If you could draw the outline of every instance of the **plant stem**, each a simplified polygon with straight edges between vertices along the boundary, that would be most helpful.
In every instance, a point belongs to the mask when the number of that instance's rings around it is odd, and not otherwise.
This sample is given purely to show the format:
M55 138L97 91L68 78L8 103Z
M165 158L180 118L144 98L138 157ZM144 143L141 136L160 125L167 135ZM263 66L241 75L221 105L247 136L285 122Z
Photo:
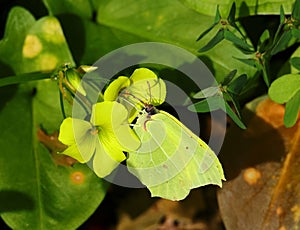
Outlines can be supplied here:
M46 79L50 79L53 73L54 72L44 72L46 73L38 72L33 72L35 73L30 73L22 74L14 76L4 77L6 78L0 78L0 87L1 87L14 84L23 83L30 81Z

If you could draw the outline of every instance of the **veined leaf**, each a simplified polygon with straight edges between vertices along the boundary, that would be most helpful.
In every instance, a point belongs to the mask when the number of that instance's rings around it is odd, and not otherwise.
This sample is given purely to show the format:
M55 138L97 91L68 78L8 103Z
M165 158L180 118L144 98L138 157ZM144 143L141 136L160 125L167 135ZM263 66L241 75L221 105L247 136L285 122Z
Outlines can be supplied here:
M88 167L83 165L63 166L56 164L56 152L62 150L63 146L55 139L55 135L51 136L46 134L41 135L41 127L49 133L57 131L62 120L59 103L59 97L57 83L49 79L20 85L13 99L7 101L0 114L0 121L2 130L0 140L1 153L0 158L0 172L1 176L0 189L4 193L0 192L1 210L1 218L13 229L57 229L62 227L66 229L75 229L79 226L92 214L104 197L107 187L106 183L98 179ZM52 69L65 62L74 63L58 20L53 17L44 17L37 21L24 9L18 7L11 10L7 25L5 36L0 45L0 60L5 60L18 75L28 72L38 72ZM89 189L92 182L94 189ZM28 78L34 77L27 74Z
M109 1L100 1L99 4L97 21L103 28L112 32L112 37L117 36L119 38L119 47L124 45L124 33L135 38L132 42L145 42L150 41L170 43L181 47L199 56L197 51L202 47L209 42L209 36L204 37L195 45L195 40L199 35L199 31L205 31L211 24L214 20L216 9L216 4L214 7L214 12L212 18L198 13L182 5L179 1L169 0L160 1L142 0L137 3L129 0L113 0ZM249 76L253 76L256 70L245 65L235 60L224 64L224 60L237 56L242 58L246 56L237 48L226 42L222 43L222 50L216 49L212 49L205 53L205 56L209 58L213 64L213 68L217 70L215 76L218 81L222 79L230 70L237 68L240 74L245 73ZM101 47L101 43L95 43L96 38L90 40L95 42L91 45L94 49L88 49L93 53L95 49L99 50L107 49L107 47ZM98 40L103 38L99 37ZM216 33L217 31L212 30ZM116 41L116 46L118 46Z
M242 0L231 0L221 1L215 0L209 1L187 0L181 0L182 3L194 10L202 14L213 16L215 13L215 9L216 5L220 5L220 10L222 15L228 15L231 5L235 2L236 4L237 14L239 17L243 17L251 15L279 14L279 10L282 5L287 11L287 13L291 13L292 5L293 7L294 0L290 0L286 1L282 0L274 1L276 0L265 2L258 2L255 0L247 0L246 2Z
M91 19L92 17L92 6L90 1L78 0L74 0L70 1L66 0L62 1L48 0L43 0L44 3L48 10L50 14L51 15L70 14L75 14L80 16L81 17Z

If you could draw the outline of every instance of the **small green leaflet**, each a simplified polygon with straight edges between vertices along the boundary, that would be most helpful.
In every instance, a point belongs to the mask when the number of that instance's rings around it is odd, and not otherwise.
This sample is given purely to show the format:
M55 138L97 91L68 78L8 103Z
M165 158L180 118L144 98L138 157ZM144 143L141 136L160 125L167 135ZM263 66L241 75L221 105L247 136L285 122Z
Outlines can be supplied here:
M171 200L182 200L188 195L191 189L210 184L222 186L222 180L226 180L225 179L222 167L215 153L210 149L208 145L192 132L178 120L170 114L164 111L155 109L156 114L151 115L145 111L139 116L134 128L134 130L142 142L138 151L130 152L127 161L127 165L130 172L139 178L142 183L147 186L150 191L152 196L157 196Z

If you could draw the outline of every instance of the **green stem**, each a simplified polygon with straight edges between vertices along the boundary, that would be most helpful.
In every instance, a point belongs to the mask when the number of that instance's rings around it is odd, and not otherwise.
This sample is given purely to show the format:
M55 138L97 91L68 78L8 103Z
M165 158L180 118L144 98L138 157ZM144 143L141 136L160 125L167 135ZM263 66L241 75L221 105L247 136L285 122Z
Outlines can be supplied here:
M46 73L38 72L33 72L35 73L30 73L22 74L14 76L4 77L6 78L0 78L0 87L1 87L14 84L23 83L30 81L45 79L50 79L53 74L53 72L44 72Z

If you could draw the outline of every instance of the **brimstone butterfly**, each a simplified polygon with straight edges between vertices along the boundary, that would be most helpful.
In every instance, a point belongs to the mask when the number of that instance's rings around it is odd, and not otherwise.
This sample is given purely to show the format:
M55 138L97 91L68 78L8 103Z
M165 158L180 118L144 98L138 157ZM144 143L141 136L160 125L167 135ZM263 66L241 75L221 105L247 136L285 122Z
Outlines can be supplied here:
M214 184L222 186L222 180L226 180L225 179L222 167L216 155L209 147L209 146L193 133L176 118L167 112L151 107L150 111L147 111L147 108L140 114L133 129L141 140L141 146L135 151L129 152L129 156L127 160L127 165L130 172L139 178L142 183L147 186L153 196L157 196L172 200L182 200L188 195L191 189L209 184Z
M117 100L131 110L130 114L136 116L138 111L139 113L137 120L133 125L133 129L141 141L141 145L136 151L132 151L128 153L127 165L130 172L136 176L150 191L152 195L172 200L182 200L188 195L191 189L209 184L214 184L222 186L222 180L226 180L225 179L222 167L217 157L210 147L172 115L162 110L158 110L154 107L163 103L166 96L166 87L164 81L160 79L151 71L145 68L141 68L134 71L131 77L127 81L125 77L120 77L109 86L104 94L109 99ZM121 90L115 94L115 89ZM133 120L131 116L128 120ZM142 111L139 109L144 108Z

